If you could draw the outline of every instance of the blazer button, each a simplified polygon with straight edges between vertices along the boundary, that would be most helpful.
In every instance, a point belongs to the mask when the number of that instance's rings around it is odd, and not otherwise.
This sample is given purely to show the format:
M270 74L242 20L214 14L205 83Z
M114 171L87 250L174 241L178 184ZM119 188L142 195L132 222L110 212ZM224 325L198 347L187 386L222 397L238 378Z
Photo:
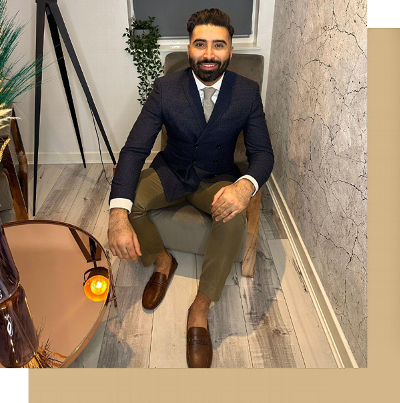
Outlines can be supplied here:
M198 146L200 145L196 144L195 143L194 148L198 148Z
M221 148L221 144L218 144L217 147L219 150Z
M216 160L214 160L214 164L217 164L219 162Z
M193 159L192 162L194 165L196 163L196 159Z

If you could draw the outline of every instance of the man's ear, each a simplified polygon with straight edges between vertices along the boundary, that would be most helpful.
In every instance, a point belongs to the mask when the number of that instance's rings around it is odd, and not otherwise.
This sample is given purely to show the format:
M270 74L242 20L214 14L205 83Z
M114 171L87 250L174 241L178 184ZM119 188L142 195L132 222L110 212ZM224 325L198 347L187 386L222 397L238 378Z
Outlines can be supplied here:
M234 47L232 46L231 45L230 58L232 58L233 52Z
M187 47L188 48L187 52L188 58L189 56L190 44L188 44Z

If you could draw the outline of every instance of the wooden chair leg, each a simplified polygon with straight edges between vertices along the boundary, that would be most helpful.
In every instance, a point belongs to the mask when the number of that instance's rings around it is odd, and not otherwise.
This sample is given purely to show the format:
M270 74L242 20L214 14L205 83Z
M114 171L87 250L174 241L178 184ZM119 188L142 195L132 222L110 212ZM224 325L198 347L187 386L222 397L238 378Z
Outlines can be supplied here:
M28 206L28 166L27 159L24 148L18 125L16 119L12 119L10 124L16 153L18 159L19 165L18 177L21 189L25 202L25 206ZM15 117L15 111L13 107L12 112L12 116Z
M6 174L9 182L11 194L12 194L15 213L18 221L24 221L29 219L27 211L21 189L15 169L13 164L11 154L8 145L7 145L4 151L3 156L2 163L4 171Z
M247 234L244 257L242 264L242 276L254 277L258 237L259 223L260 216L261 200L262 190L260 189L257 193L251 200L249 206L247 207L246 214L248 223Z

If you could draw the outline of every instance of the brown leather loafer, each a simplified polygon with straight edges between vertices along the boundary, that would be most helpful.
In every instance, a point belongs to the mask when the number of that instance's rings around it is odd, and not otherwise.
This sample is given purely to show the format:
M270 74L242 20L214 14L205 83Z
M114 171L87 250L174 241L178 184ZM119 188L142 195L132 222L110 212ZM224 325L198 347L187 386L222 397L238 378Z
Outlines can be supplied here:
M142 306L148 310L152 310L156 308L162 301L165 295L169 285L176 270L177 266L177 262L171 254L172 260L168 278L164 273L156 272L153 273L144 290L142 300Z
M200 327L192 327L187 330L187 349L186 347L187 363L189 368L210 368L212 361L213 349L209 329L208 320L207 322L207 329ZM189 307L188 318L190 311Z

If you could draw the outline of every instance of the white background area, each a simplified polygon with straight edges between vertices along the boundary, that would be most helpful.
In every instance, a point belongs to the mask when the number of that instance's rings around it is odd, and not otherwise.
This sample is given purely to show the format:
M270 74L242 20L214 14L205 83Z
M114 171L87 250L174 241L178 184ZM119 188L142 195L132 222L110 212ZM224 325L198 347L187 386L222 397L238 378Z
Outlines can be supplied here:
M400 0L368 0L367 5L367 22L368 28L400 28Z

